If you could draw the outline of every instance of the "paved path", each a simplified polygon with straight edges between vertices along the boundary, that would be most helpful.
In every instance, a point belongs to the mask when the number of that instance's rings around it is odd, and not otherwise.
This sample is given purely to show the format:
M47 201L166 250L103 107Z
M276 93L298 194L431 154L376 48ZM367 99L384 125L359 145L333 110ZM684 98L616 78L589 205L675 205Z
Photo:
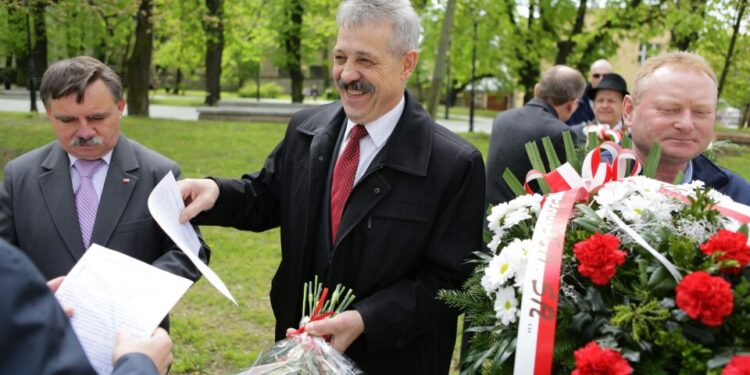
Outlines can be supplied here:
M197 107L175 106L151 104L149 110L151 118L162 118L184 120L198 120L198 114ZM29 102L28 98L0 94L0 111L21 112L29 112ZM453 115L450 120L444 120L441 115L436 121L454 132L468 132L469 126L468 116L464 115ZM492 118L480 117L475 117L474 130L476 132L491 133ZM44 112L44 107L39 100L36 106L40 112Z

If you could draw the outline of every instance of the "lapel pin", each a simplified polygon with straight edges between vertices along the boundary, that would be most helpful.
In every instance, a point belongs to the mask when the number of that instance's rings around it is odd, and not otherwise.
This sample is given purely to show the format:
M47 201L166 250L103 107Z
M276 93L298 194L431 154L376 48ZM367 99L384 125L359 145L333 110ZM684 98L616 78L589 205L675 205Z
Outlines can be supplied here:
M130 180L129 178L123 178L122 181L122 183L126 185L129 184Z

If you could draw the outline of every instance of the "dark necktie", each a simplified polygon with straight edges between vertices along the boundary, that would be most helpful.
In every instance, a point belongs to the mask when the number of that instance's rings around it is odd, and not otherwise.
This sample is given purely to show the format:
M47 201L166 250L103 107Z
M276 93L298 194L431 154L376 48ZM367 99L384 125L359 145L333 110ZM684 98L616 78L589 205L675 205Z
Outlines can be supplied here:
M77 211L84 249L88 249L90 243L92 232L96 217L98 206L98 196L92 181L93 175L101 168L104 163L102 159L90 160L78 159L74 164L75 169L77 170L80 176L80 184L78 189L75 194Z
M353 127L350 132L350 137L345 149L337 161L334 170L333 175L330 201L331 225L331 239L335 243L336 237L343 213L344 208L352 189L359 162L360 152L360 147L359 140L368 134L365 127L358 124Z

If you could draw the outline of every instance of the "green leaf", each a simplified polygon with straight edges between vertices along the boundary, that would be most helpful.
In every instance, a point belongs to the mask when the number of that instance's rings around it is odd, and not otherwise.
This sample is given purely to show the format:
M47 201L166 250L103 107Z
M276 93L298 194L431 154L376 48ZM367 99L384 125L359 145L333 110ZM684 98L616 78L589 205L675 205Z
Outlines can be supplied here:
M542 140L542 142L547 158L549 165L549 170L553 170L559 167L561 164L550 138L545 136Z
M509 168L506 168L502 176L504 180L513 193L518 197L527 194L523 186L516 176L513 174Z
M621 145L623 148L632 149L632 138L628 135L626 134L625 136L624 134L621 143Z
M659 162L661 154L661 148L658 143L654 143L649 153L645 164L643 170L643 175L650 178L655 178L657 169Z
M541 155L536 142L532 141L525 144L525 148L531 164L532 168L542 173L548 173L541 158Z
M737 232L740 233L744 234L747 238L748 234L748 226L747 224L743 224L738 228Z
M564 144L566 159L568 163L570 163L577 171L579 168L579 162L577 153L575 149L575 144L572 138L571 131L564 131L562 134Z
M534 169L542 173L547 173L539 151L537 144L533 141L529 142L525 145L526 151L533 169ZM538 182L541 190L543 194L549 194L551 190L548 185L543 179L539 179Z
M678 185L682 183L684 177L684 173L681 169L676 175L675 178L672 183L676 185Z

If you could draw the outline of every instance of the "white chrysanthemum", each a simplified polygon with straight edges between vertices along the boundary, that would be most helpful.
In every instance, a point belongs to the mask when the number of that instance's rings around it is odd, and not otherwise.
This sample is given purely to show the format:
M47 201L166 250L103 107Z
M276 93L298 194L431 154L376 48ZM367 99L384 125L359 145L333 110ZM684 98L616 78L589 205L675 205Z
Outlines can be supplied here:
M515 286L520 287L523 285L527 263L533 242L529 239L525 240L515 239L503 251L510 259L511 267L514 273L513 277Z
M500 322L502 324L506 326L516 321L518 313L518 301L515 295L515 289L511 287L500 289L496 296L494 307L496 313L496 317Z
M531 210L531 212L538 213L541 209L541 203L543 199L543 196L539 194L533 194L529 195L524 195L517 198L511 201L511 208L527 208Z
M645 211L648 211L650 206L650 202L644 199L643 200L641 196L637 195L629 198L622 202L622 203L618 208L621 213L622 218L627 222L633 223L637 223L641 221L641 217Z
M488 224L488 228L494 232L497 232L500 228L501 223L504 218L507 211L508 211L509 205L508 203L502 203L492 207L490 213L487 218Z
M503 224L503 228L510 228L525 220L530 219L531 215L527 209L520 209L508 213L505 219L505 223Z
M502 240L502 235L497 233L494 233L492 238L490 242L487 244L487 248L494 254L496 254L498 246L501 244Z
M481 283L487 294L489 296L505 285L508 280L515 275L515 271L514 267L516 262L514 262L509 253L503 250L499 255L494 256L488 265L481 280Z
M606 184L596 193L594 199L601 207L609 207L618 205L623 200L629 196L633 191L633 187L631 184L618 181L614 181Z
M538 194L532 195L524 195L516 198L510 202L498 204L492 208L487 218L489 230L493 233L493 241L488 246L493 252L499 244L508 229L525 220L532 218L532 214L537 215L541 209L542 196Z
M630 177L625 180L634 187L641 193L657 192L663 187L664 183L658 180L638 175L640 176L636 176Z

